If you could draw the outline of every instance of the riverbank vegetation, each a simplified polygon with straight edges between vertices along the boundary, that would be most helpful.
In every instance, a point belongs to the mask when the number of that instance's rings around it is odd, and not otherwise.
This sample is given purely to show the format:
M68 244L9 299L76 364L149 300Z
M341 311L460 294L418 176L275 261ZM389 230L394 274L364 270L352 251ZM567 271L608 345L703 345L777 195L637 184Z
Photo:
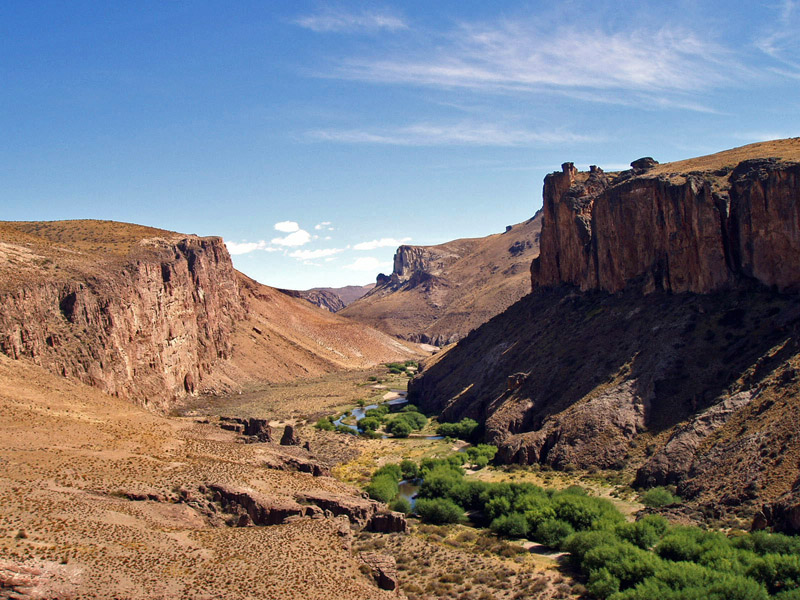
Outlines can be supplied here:
M649 515L630 523L609 500L588 495L584 487L572 486L561 490L547 489L528 483L493 483L465 477L464 464L489 455L491 447L475 447L472 457L460 452L444 458L428 458L419 462L418 471L421 480L414 512L425 522L436 525L467 522L482 527L503 538L525 539L568 553L570 562L583 577L587 592L592 598L616 600L687 600L702 599L721 600L800 599L800 539L779 534L711 531L700 527L671 525L660 515ZM399 464L388 464L377 470L368 489L370 496L390 503L397 495L397 483L405 475Z

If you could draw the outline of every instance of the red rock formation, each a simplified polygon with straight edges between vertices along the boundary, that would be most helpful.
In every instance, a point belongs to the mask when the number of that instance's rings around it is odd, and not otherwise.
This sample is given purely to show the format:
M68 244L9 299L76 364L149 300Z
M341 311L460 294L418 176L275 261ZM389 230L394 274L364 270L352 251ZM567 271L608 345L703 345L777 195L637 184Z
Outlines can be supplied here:
M98 269L87 278L30 283L0 295L0 351L14 358L27 357L50 370L99 388L111 394L132 398L144 404L162 407L172 398L196 391L217 360L228 358L232 349L231 334L235 321L245 315L246 305L238 290L236 274L221 238L189 236L174 242L161 239L144 240L135 257L114 269Z
M544 190L544 218L540 257L532 263L532 287L572 284L584 290L599 289L614 293L634 283L646 292L661 288L665 291L707 293L732 287L741 280L751 279L784 290L800 286L800 264L794 259L800 250L799 163L770 159L744 160L733 170L676 174L636 169L612 177L595 168L589 173L578 173L570 163L563 164L561 172L546 176Z

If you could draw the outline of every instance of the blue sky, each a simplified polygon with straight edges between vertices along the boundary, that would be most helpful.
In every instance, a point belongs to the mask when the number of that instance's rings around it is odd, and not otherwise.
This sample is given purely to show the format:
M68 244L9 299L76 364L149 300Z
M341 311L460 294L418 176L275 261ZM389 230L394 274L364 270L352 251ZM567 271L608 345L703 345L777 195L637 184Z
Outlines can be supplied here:
M229 245L237 268L266 284L289 288L370 283L379 271L391 271L391 258L398 243L433 244L461 237L484 236L529 218L541 205L542 178L565 161L617 169L646 154L664 163L763 140L800 134L800 1L753 2L382 2L48 2L7 0L0 9L0 220L113 219L202 235L221 235Z

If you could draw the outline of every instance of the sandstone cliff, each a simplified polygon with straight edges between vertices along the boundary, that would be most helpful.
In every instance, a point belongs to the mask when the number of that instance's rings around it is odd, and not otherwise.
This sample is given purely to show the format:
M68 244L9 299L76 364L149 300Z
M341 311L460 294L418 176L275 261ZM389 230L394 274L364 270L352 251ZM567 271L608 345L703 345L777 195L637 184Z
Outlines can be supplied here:
M159 409L167 409L176 399L186 395L234 387L244 380L284 380L290 377L376 363L412 352L379 332L356 332L354 325L295 300L249 280L235 271L221 238L189 236L134 225L94 221L0 224L0 352L14 358L27 357L53 372Z
M531 259L538 254L538 240L541 227L541 216L537 215L526 222L509 227L506 232L482 238L461 239L435 246L400 246L395 254L393 270L389 276L380 275L375 288L340 313L346 316L366 323L403 339L437 345L446 345L464 337L467 333L511 305L529 291L528 270Z
M636 164L632 171L608 176L598 170L580 174L569 165L546 181L541 253L532 269L535 291L429 362L410 388L410 398L448 421L470 416L485 424L484 439L498 445L501 461L627 470L638 485L678 484L678 491L711 516L758 514L764 502L775 502L761 512L789 524L797 504L792 495L800 449L797 370L800 365L800 271L797 260L800 198L800 140L783 140L669 165Z
M540 258L532 263L532 287L571 284L584 290L599 289L615 293L635 281L639 289L705 293L730 288L748 279L781 290L796 290L800 281L800 262L790 259L800 252L800 206L797 200L800 162L772 157L750 158L731 164L726 153L720 153L716 170L675 171L673 165L650 165L610 175L595 167L588 173L579 173L570 162L563 165L562 172L549 175L544 182L544 222ZM784 155L794 156L800 139L786 140Z

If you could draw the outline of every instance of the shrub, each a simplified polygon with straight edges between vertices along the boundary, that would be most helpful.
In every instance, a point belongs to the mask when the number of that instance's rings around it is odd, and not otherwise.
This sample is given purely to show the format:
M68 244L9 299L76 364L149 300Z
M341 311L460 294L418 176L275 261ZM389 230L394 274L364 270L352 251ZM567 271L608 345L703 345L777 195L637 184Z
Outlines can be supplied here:
M396 481L399 481L402 477L402 470L400 464L396 463L389 463L384 465L378 469L373 473L372 478L374 479L379 476L386 475L390 477Z
M456 423L441 423L437 428L437 434L443 436L457 438L465 440L471 440L476 434L480 425L473 419L466 418Z
M401 472L403 479L410 480L416 479L419 475L419 468L417 464L413 461L407 459L400 462L400 466Z
M381 502L387 503L397 496L399 489L397 480L388 474L383 474L373 478L366 490L370 497Z
M534 539L539 542L550 547L557 548L561 546L565 539L575 532L572 526L567 522L557 519L547 519L538 524L536 529Z
M359 429L363 431L375 431L380 427L381 423L379 419L372 417L366 417L357 422L357 424Z
M413 430L412 426L407 421L400 419L395 419L387 424L386 431L395 437L400 438L407 438Z
M616 527L616 533L621 539L626 540L643 549L650 549L658 542L662 535L667 531L668 525L667 521L663 517L656 515L649 515L634 523L627 523L621 524Z
M391 510L407 514L411 513L412 507L410 501L404 497L399 497L394 500L389 505Z
M464 518L464 512L462 508L450 500L445 498L437 498L433 499L419 498L416 503L416 511L424 521L435 524L457 523Z
M588 591L596 598L604 599L619 591L620 587L620 582L618 578L613 575L604 567L595 571L590 575L587 587Z
M490 529L498 535L515 538L523 538L528 536L528 524L525 516L520 513L512 513L507 515L503 515L496 518L491 522Z
M678 496L674 495L667 487L655 487L640 495L640 500L645 506L652 507L661 507L673 504L679 503L683 500Z
M419 497L431 499L438 498L452 498L456 489L463 480L462 474L445 465L438 465L432 470L427 472L418 492Z
M358 431L355 429L353 429L346 425L336 425L335 427L335 431L339 433L343 433L353 435L357 435Z
M334 426L332 422L327 418L322 418L317 421L315 425L316 428L321 430L330 431L334 430Z
M632 586L653 575L660 565L659 558L649 552L640 549L627 542L617 541L594 547L585 554L582 567L590 573L590 579L593 571L605 568L620 581L621 589Z

